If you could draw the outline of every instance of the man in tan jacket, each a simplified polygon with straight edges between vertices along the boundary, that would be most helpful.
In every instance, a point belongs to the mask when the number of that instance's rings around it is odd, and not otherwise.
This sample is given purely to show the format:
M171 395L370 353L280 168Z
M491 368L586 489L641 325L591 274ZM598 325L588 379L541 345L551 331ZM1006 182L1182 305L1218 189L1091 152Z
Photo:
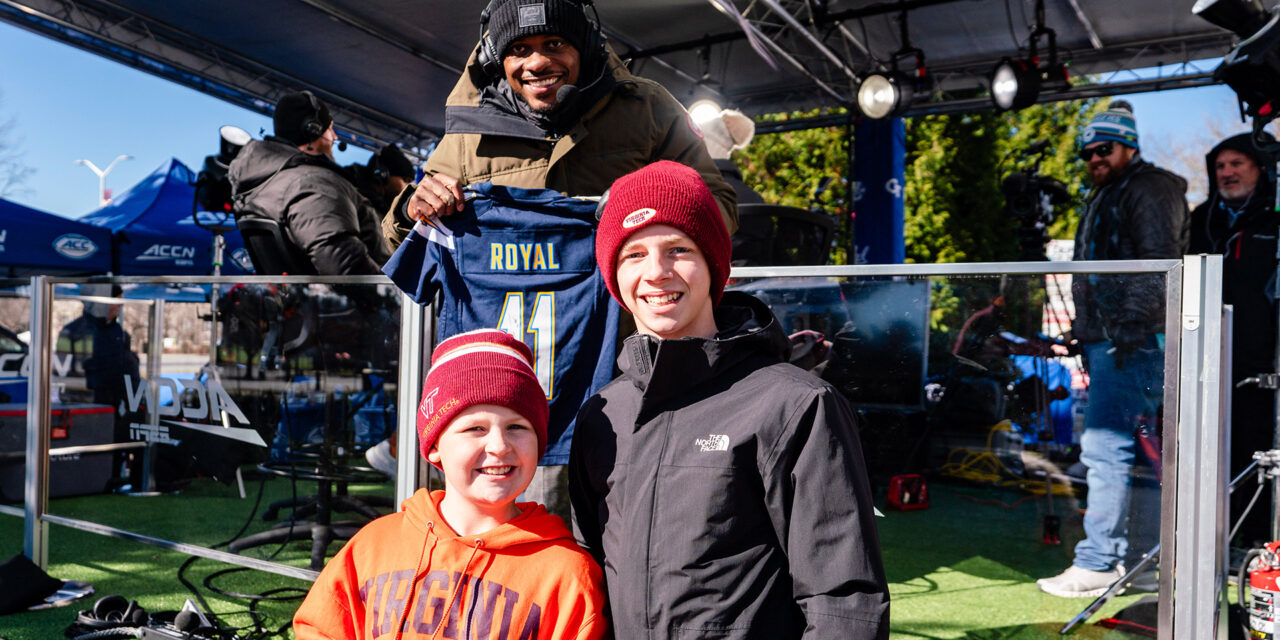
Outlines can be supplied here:
M524 188L550 188L572 196L599 196L619 177L663 158L694 167L711 187L730 233L738 227L733 189L723 179L703 145L702 135L683 107L659 83L632 75L605 43L599 25L589 19L581 0L494 0L481 16L485 34L446 103L446 133L425 166L425 177L413 188L404 190L383 221L384 236L397 247L417 219L435 215L445 216L462 209L463 187L479 181Z

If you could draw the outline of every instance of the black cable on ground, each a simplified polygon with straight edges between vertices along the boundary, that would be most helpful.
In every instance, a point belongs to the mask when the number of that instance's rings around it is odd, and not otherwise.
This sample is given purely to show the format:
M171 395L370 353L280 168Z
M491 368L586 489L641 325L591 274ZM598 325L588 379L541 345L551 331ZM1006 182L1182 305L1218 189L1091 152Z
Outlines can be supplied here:
M250 625L235 627L226 624L212 608L197 587L186 579L185 573L200 557L191 555L179 568L177 578L196 598L202 610L208 614L215 627L219 629L220 636L245 640L257 640L265 638L281 636L291 625L291 620L278 630L273 631L265 627L267 618L266 614L256 609L257 602L263 600L272 600L283 601L305 597L306 590L291 587L280 589L273 589L261 594L245 594L218 589L210 584L214 578L233 572L247 570L242 567L215 572L202 581L205 588L220 595L246 600L250 603L247 610L231 613L248 615L251 621ZM246 519L237 532L228 539L210 546L215 549L223 547L240 538L248 529L256 517L263 497L268 476L263 475L260 481L255 501ZM288 597L282 597L274 595L285 590L300 592ZM247 629L253 629L251 634L242 636L238 633ZM283 548L283 546L270 556L274 558ZM225 636L227 631L231 632L231 636ZM296 483L294 489L296 500Z

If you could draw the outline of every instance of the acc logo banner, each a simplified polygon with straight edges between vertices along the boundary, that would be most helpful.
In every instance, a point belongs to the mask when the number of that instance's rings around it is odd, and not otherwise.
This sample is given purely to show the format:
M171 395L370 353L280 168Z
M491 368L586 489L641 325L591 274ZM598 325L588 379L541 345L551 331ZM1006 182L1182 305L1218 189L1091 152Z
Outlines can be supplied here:
M76 260L83 260L95 254L98 250L97 245L89 238L79 234L69 233L60 236L53 241L52 246L57 253L69 259Z
M196 252L195 247L181 245L153 244L138 257L138 261L150 261L171 260L177 265L193 265Z

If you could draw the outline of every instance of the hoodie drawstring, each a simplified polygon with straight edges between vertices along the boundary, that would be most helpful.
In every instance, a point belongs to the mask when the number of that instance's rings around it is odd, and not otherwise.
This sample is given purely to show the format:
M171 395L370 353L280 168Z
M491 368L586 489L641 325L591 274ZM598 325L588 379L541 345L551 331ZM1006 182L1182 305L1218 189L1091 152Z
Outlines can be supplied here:
M475 545L456 583L447 607L444 610L440 620L432 636L432 640L436 640L440 632L446 624L449 614L452 609L464 582L463 577L468 575L471 563L480 549L484 546L483 540L479 538L474 538Z
M396 639L401 638L409 615L413 607L413 598L416 593L416 587L419 575L422 571L425 558L434 553L437 539L434 533L434 521L426 521L427 534L424 538L416 566L411 578L408 592L402 612L396 630ZM430 540L431 551L428 553L428 540Z

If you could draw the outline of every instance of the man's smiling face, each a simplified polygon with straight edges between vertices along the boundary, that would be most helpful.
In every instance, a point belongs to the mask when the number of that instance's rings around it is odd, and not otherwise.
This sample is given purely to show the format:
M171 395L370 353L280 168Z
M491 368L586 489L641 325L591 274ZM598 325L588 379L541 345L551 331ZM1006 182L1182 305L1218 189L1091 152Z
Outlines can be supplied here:
M557 106L557 92L563 85L577 85L581 61L579 51L563 38L555 35L540 34L523 37L512 42L503 53L503 66L506 79L516 94L522 98L536 111L547 112Z

